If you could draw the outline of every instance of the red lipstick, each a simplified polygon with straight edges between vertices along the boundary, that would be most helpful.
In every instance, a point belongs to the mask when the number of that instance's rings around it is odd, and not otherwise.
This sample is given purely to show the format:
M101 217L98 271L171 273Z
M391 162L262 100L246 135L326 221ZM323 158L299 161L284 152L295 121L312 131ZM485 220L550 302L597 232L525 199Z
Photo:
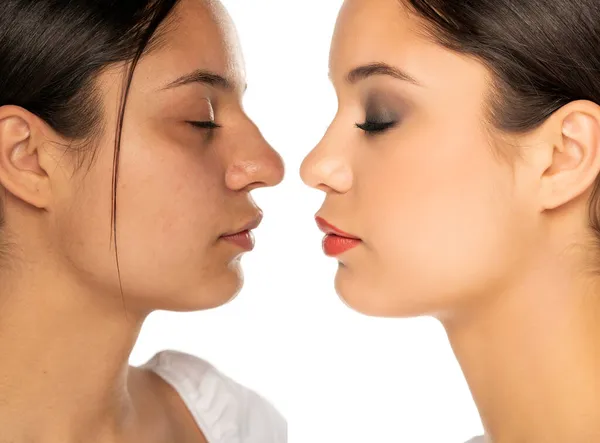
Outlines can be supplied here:
M326 234L323 240L322 245L324 252L327 256L334 257L340 255L349 250L354 248L362 243L361 239L345 232L339 229L320 217L316 217L315 219L320 230Z

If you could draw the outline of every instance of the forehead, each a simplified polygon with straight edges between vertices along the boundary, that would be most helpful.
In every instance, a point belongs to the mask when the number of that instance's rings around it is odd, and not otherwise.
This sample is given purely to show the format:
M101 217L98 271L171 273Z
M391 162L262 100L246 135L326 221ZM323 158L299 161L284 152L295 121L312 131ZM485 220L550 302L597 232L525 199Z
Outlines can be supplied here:
M411 53L417 52L424 42L419 38L415 18L410 16L406 7L398 0L346 0L340 10L332 42L330 57L330 68L332 72L337 71L342 63L345 67L362 65L378 60L385 60L390 61L390 54L394 57L397 64L404 66L403 60L411 59Z
M218 1L210 0L180 0L172 14L165 22L165 33L161 38L162 43L158 50L151 52L140 64L140 69L148 71L148 78L152 78L154 83L167 84L176 77L201 69L220 75L241 88L245 85L244 62L238 37L234 24L224 7Z
M330 53L330 72L334 83L341 85L347 73L358 66L368 65L377 62L384 62L400 69L417 79L431 93L442 93L449 88L456 89L463 87L474 94L484 91L489 80L489 74L484 65L473 57L456 53L443 47L427 34L424 21L412 13L404 0L345 0L337 21Z

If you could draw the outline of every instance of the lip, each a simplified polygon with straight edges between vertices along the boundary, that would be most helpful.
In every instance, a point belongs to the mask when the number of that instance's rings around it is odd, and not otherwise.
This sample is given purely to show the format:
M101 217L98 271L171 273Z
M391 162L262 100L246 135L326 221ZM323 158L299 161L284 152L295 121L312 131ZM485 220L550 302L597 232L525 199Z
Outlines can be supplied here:
M322 217L316 216L315 219L318 226L320 230L326 234L330 234L349 239L357 240L361 240L360 238L352 235L341 230L325 220Z
M327 256L334 257L338 256L358 246L362 243L361 239L343 231L331 224L324 219L317 216L315 219L320 230L326 234L322 242L322 247L324 252Z
M257 228L261 224L263 217L262 211L259 211L251 220L237 230L231 231L224 234L220 237L228 237L240 234L247 231L251 231Z
M246 251L250 251L254 248L255 242L253 233L251 231L259 226L263 217L262 212L258 212L252 219L239 229L221 235L220 239L232 244Z

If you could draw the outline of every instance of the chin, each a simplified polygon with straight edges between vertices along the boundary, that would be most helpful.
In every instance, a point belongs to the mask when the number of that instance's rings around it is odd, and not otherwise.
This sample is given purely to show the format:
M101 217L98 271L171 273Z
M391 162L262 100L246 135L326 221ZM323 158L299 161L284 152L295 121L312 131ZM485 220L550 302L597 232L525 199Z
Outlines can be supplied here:
M160 295L160 300L150 301L152 310L159 310L175 312L189 312L209 310L220 307L228 303L238 296L241 290L244 282L243 273L239 263L232 263L225 267L219 270L214 270L204 273L204 277L199 279L197 274L187 283L185 287L175 291L169 291Z
M230 302L237 297L243 287L244 279L243 272L239 263L228 266L226 271L217 278L210 282L202 282L200 286L204 288L201 293L195 291L190 300L190 303L186 311L195 311L215 309L224 305Z
M349 308L360 314L373 317L382 317L386 316L386 309L378 303L374 303L372 296L374 288L363 282L359 282L356 275L343 265L340 265L335 277L335 290L341 301Z
M341 266L336 275L335 282L335 289L342 302L351 309L359 313L370 317L395 318L410 318L430 315L443 309L443 303L439 303L439 298L434 299L425 291L396 284L390 284L388 288L383 287L354 274L347 268Z

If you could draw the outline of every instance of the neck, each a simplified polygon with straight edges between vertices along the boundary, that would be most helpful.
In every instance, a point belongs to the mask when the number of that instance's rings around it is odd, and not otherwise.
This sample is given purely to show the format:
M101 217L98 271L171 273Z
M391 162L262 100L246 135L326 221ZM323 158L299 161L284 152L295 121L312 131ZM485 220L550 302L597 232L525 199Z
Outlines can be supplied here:
M589 278L584 281L580 275L570 274L559 266L542 266L521 280L523 284L494 298L489 298L475 309L443 321L453 348L467 379L487 433L494 443L522 442L533 443L582 443L600 440L600 304Z
M69 442L86 440L91 435L107 437L104 441L118 441L116 435L122 435L137 421L135 405L130 394L128 358L139 333L143 317L126 316L120 298L92 294L81 285L56 277L60 273L29 269L27 278L2 278L0 289L0 350L2 357L0 368L0 442L9 441Z

